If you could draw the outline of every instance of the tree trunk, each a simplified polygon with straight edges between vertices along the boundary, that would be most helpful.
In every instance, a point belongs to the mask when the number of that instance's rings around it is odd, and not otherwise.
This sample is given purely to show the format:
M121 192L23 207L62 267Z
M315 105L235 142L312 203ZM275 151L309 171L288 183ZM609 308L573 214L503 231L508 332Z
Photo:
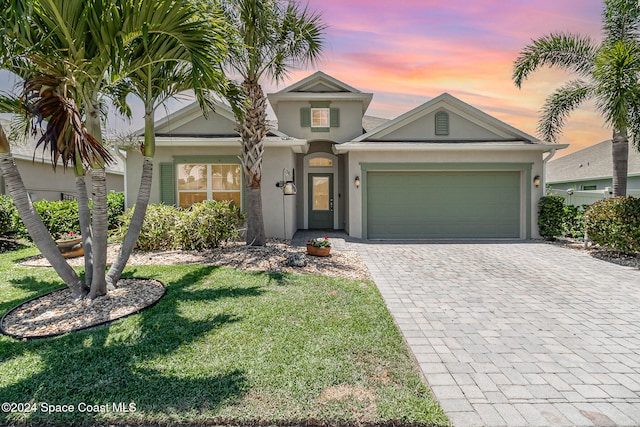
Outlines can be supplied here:
M140 187L133 215L123 243L117 258L111 267L107 276L107 286L114 287L120 278L123 270L126 265L140 234L150 197L153 171L153 159L148 157L144 157Z
M32 204L18 170L10 153L0 153L0 169L11 196L20 216L26 227L34 243L38 248L42 254L49 262L57 273L70 289L74 298L83 297L85 293L83 283L76 273L69 265L63 257L55 243ZM0 133L0 139L4 137L4 133Z
M613 177L613 193L614 197L621 196L626 196L627 192L628 161L629 149L627 129L613 130L612 147Z
M92 250L91 216L85 179L84 175L78 175L76 178L76 198L78 205L79 220L84 252L85 276L85 283L86 287L90 287L93 275Z
M242 163L245 176L245 183L247 191L247 223L246 244L256 246L264 246L266 242L261 197L261 179L262 159L264 151L264 138L267 132L266 115L266 99L260 85L254 81L244 81L243 87L250 104L246 110L244 117L240 118L238 128L242 141Z
M93 267L93 274L89 297L92 299L107 293L106 272L107 239L108 217L106 198L106 173L104 168L100 168L92 170L93 204L93 214L92 229L93 245L92 249Z

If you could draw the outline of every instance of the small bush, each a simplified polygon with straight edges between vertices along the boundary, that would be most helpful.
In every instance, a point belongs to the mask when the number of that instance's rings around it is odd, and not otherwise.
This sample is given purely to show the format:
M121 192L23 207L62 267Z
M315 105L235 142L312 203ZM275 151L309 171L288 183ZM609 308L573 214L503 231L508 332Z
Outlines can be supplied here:
M168 250L178 248L178 243L176 237L176 224L181 213L175 206L162 205L148 205L143 225L136 246L137 249L149 251ZM132 218L134 207L127 210L121 218L121 224L113 236L114 240L122 242L123 241Z
M108 217L108 229L113 230L117 229L122 223L122 216L125 211L125 200L124 193L120 192L115 193L107 193Z
M44 224L54 239L60 238L62 234L71 232L80 233L77 201L73 200L54 201L40 200L33 203L33 206L41 217ZM13 211L12 226L18 237L24 238L30 240L30 236L17 211Z
M561 236L563 233L563 226L565 211L564 197L550 195L552 196L547 196L541 197L538 206L538 220L539 232L542 237L548 240L551 240L557 236Z
M597 202L590 206L583 216L583 221L585 225L588 238L597 244L605 248L626 253L633 253L640 252L640 199L631 197L617 197Z
M566 205L564 209L563 226L564 236L580 239L584 237L584 224L582 219L585 211L588 209L589 205L574 206L572 205Z
M219 247L221 243L240 237L238 231L244 222L244 216L235 205L227 201L217 201L207 200L193 205L187 210L183 211L177 229L177 236L180 248L184 250L201 250Z
M8 235L13 229L12 220L15 210L16 210L11 198L8 196L0 195L0 236Z

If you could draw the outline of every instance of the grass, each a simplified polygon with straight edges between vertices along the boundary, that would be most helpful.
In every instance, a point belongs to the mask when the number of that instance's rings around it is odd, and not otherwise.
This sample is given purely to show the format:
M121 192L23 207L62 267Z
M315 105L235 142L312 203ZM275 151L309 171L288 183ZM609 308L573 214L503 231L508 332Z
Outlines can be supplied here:
M38 410L28 413L0 413L0 424L80 423L159 424L187 423L253 424L345 424L447 425L448 421L423 384L401 338L373 283L308 275L252 273L209 265L135 267L127 270L129 276L157 278L167 286L166 296L154 307L104 327L43 340L21 341L0 335L0 394L2 402L34 402ZM16 266L14 261L37 253L32 247L0 255L0 315L27 299L62 286L52 269ZM42 409L64 409L42 405L74 405L74 412L45 413ZM80 412L84 405L105 405L89 408L98 412ZM127 412L114 412L113 404L126 408Z

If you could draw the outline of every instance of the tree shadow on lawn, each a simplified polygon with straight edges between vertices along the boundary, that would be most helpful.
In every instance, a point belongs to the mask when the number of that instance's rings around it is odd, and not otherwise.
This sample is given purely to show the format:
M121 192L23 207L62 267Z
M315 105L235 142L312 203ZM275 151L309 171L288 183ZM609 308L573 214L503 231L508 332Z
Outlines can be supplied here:
M167 284L167 294L157 305L125 320L106 326L80 332L75 332L51 339L20 341L4 337L0 338L0 359L9 364L17 364L18 357L30 352L41 358L35 373L0 389L3 401L22 402L45 402L49 404L107 404L123 402L136 404L136 419L178 417L182 414L196 415L205 411L211 413L243 396L249 389L247 378L242 370L226 369L197 372L189 372L189 362L197 362L207 355L181 352L176 356L177 350L197 341L205 336L243 319L231 313L218 314L193 320L181 313L181 308L190 301L205 301L213 303L224 298L248 298L261 295L264 291L257 286L235 288L231 286L190 290L190 285L202 283L218 266L199 267ZM98 413L59 413L54 416L37 411L24 417L7 418L9 414L0 413L0 421L47 422L62 424L71 421L84 422L101 419ZM0 379L4 384L12 380Z

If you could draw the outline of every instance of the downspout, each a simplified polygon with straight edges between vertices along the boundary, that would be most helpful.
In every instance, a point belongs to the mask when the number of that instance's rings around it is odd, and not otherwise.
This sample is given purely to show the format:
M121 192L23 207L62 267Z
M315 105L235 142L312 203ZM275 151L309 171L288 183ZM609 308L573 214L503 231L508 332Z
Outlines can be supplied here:
M543 159L542 178L543 196L546 196L547 189L546 188L546 168L548 161L552 159L555 155L557 151L557 149L551 149L548 156Z

